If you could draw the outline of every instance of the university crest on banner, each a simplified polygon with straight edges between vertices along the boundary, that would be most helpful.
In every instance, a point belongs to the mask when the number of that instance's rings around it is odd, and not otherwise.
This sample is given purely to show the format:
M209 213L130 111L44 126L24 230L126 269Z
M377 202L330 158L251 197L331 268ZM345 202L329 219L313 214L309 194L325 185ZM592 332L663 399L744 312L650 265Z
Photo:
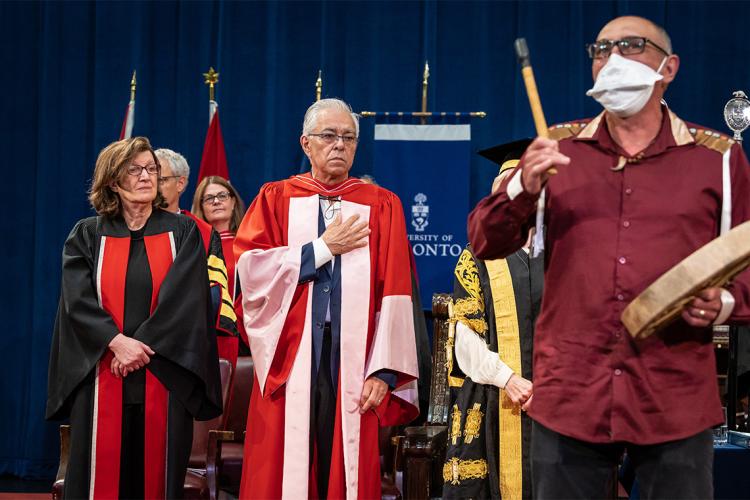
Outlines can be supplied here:
M428 219L429 215L429 205L424 204L427 200L427 196L423 193L419 193L413 198L416 204L412 205L412 219L411 224L417 232L423 232L425 228L429 223Z
M402 202L410 242L417 266L422 302L428 308L433 293L451 292L453 284L453 269L457 259L466 243L466 220L469 208L469 177L471 129L469 124L441 124L425 125L380 123L375 125L375 141L373 175L379 184L397 194Z

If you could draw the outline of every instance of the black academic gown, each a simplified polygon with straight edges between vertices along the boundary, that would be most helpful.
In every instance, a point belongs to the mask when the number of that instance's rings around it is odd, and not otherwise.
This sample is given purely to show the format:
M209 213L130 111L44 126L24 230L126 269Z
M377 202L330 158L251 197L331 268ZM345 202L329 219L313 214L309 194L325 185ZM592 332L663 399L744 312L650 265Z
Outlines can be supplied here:
M530 460L531 419L516 409L511 416L509 400L505 402L505 418L520 418L520 442L521 464L511 458L507 464L502 463L502 439L499 422L503 393L496 386L475 383L460 370L453 351L450 369L451 407L449 414L449 436L446 462L444 466L444 498L502 498L501 490L520 492L521 498L532 498ZM530 258L522 249L489 265L495 269L506 264L509 275L505 283L499 283L497 277L491 279L487 263L475 257L468 246L456 265L454 291L454 319L461 320L484 339L490 351L498 352L498 332L493 294L512 292L515 302L518 333L517 348L520 352L521 376L532 381L532 355L534 324L540 308L543 284L543 258ZM505 466L511 481L516 481L515 486L501 488L499 470Z
M120 330L116 318L100 305L102 290L118 276L125 276L128 282L144 281L127 278L128 273L149 273L154 271L154 261L161 259L164 272L157 284L150 316L128 334L150 346L156 353L144 370L165 389L166 461L163 492L165 498L180 498L192 440L192 419L207 420L220 415L222 410L220 379L214 327L208 315L210 304L205 250L195 222L187 217L156 209L145 225L143 233L145 239L161 241L161 245L151 245L146 266L128 266L127 250L122 258L107 257L114 248L128 249L131 234L122 218L94 217L79 221L71 232L64 246L61 294L51 347L46 415L48 419L71 418L71 453L65 481L65 498L89 497L91 475L103 473L102 464L92 465L93 428L98 424L100 437L102 430L94 411L100 362L109 354L108 344ZM129 432L123 432L122 439L126 440ZM147 406L151 392L145 394ZM103 252L105 239L108 250ZM113 468L111 462L103 468ZM107 398L103 392L98 398Z

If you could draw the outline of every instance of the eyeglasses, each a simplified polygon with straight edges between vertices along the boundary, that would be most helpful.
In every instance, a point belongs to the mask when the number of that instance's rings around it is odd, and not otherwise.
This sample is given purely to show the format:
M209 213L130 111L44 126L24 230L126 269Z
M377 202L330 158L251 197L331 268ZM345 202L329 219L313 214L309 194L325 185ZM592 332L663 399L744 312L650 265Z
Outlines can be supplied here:
M328 202L328 204L325 208L323 212L324 219L327 221L331 221L341 210L341 196L328 197L320 195L320 199Z
M587 52L590 58L594 59L607 58L616 44L618 46L620 54L625 55L633 55L640 54L644 52L648 43L668 57L670 54L666 50L646 37L638 37L633 36L629 37L625 37L619 40L613 40L603 39L586 45Z
M349 146L356 144L358 142L358 138L353 135L339 135L332 133L319 133L317 134L308 134L306 135L320 138L323 142L330 145L336 143L340 139L343 141L344 145Z
M167 180L172 179L176 179L180 177L182 177L178 175L174 175L170 176L163 176L159 178L158 182L161 184L165 183Z
M126 170L127 174L136 177L140 177L144 169L150 175L154 175L158 174L160 170L160 165L153 163L143 166L135 164L128 166Z
M218 193L214 195L210 195L204 196L201 200L203 204L212 204L216 201L223 202L227 201L232 195L228 191L224 191Z

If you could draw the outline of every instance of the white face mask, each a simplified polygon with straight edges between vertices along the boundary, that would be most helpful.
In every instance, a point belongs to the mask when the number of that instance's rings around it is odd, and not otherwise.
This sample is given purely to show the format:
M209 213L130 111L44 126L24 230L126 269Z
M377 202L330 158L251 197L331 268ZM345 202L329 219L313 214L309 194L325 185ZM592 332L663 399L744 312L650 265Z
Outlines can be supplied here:
M600 71L593 87L587 91L586 95L591 96L608 111L619 117L629 117L639 112L648 101L652 93L655 82L663 79L663 75L659 73L667 59L665 56L656 72L645 64L612 53L609 57L608 62Z

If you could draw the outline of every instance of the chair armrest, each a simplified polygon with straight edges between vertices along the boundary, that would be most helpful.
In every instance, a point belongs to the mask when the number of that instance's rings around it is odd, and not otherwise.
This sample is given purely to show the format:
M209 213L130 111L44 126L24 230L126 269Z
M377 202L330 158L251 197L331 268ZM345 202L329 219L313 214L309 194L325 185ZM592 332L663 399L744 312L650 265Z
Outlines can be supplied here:
M233 431L219 430L209 430L209 443L212 439L218 441L235 441L235 434Z
M62 498L63 490L63 486L67 470L70 452L70 425L62 425L59 427L60 439L60 460L58 469L55 480L52 486L52 500L59 500Z
M439 425L426 426L408 427L405 430L405 435L404 450L406 456L426 456L430 457L443 450L447 444L447 426Z
M64 480L66 474L70 451L70 425L60 425L59 429L60 437L60 461L58 471L56 476L56 480Z
M218 497L218 486L217 477L218 465L221 459L221 445L223 441L235 441L235 434L233 431L219 430L209 430L206 460L206 477L210 500L216 500Z

